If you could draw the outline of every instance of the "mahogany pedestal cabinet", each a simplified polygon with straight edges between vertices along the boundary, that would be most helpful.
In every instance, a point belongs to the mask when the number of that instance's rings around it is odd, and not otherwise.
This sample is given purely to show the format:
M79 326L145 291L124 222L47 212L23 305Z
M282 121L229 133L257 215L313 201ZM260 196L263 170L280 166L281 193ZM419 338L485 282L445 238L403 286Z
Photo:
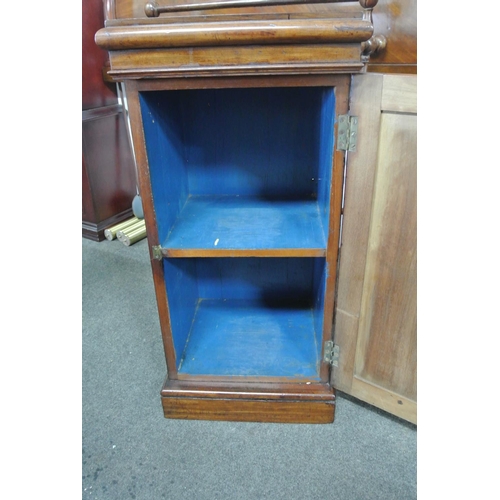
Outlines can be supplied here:
M171 14L154 18L110 20L96 35L96 44L110 52L110 77L125 83L154 281L168 375L160 393L165 417L172 418L283 422L326 423L334 420L335 394L329 379L335 356L332 334L346 151L355 149L356 121L347 115L352 73L362 73L371 50L382 42L373 38L371 11L377 1L361 1L347 18L344 9L330 10L328 19L312 14L271 13L185 16ZM146 8L151 15L158 15L153 4Z

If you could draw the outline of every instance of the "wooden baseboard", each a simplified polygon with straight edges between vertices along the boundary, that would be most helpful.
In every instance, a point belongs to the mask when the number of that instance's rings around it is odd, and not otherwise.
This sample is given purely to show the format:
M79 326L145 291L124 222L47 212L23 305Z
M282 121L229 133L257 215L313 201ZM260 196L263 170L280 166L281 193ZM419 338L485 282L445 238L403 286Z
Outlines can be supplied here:
M335 392L328 384L314 384L314 386L303 384L282 384L278 390L261 384L233 385L202 385L177 381L171 381L167 380L161 392L161 397L165 418L203 420L290 423L332 423L334 419L335 407Z

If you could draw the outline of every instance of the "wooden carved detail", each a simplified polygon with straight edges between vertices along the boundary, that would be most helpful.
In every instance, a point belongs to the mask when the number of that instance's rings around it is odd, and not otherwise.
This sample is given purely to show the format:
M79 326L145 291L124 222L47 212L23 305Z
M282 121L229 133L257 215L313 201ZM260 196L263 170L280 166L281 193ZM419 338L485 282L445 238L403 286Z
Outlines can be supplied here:
M385 49L387 42L385 36L381 35L377 35L362 43L362 58L366 63L371 55L381 51L381 50Z
M367 63L371 55L381 51L385 49L387 42L386 38L382 35L376 35L361 44L361 49L362 51L361 56L363 63ZM373 9L377 4L379 0L359 0L360 5L363 9L363 19L370 22L373 27Z
M379 0L359 0L359 2L362 8L365 9L372 9L377 5L378 1Z

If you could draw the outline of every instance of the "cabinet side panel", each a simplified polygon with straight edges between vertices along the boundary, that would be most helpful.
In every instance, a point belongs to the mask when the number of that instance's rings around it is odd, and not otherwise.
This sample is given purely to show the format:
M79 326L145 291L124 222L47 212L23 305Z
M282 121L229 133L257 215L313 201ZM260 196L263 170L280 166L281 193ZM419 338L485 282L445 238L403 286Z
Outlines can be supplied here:
M140 97L143 126L149 165L153 200L157 216L158 234L161 243L165 240L184 205L188 196L188 181L184 150L184 140L182 126L181 111L172 92L141 92Z
M317 189L318 193L318 203L323 226L325 233L328 231L329 224L330 198L332 175L332 163L334 143L334 124L335 102L334 88L327 88L323 90L321 108L320 124L318 138L319 136L319 165L318 178L314 180L318 185Z
M182 357L194 319L199 300L198 286L196 272L196 262L192 259L163 259L164 271L167 294L169 302L170 325L172 333L172 337L175 351L176 367L179 368Z
M320 360L323 336L324 313L327 271L326 260L322 258L316 258L314 261L313 294L314 301L313 306L313 312L315 332L316 337L317 353L318 358Z
M327 239L326 268L326 281L322 344L332 339L333 320L337 274L337 263L341 216L344 166L345 155L343 151L336 151L332 143L333 148L331 159L331 182ZM335 86L335 105L333 134L337 135L338 121L338 116L347 113L350 82L350 78L346 76L338 80ZM327 381L330 376L330 364L322 360L321 367L321 380ZM321 350L323 358L323 346Z

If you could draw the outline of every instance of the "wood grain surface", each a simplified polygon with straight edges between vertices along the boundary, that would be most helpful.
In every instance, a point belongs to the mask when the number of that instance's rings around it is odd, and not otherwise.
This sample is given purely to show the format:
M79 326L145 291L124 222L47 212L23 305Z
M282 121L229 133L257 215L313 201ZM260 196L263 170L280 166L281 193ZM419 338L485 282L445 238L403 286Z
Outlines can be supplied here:
M165 418L201 420L237 421L255 422L327 424L334 421L335 405L331 403L321 402L317 403L311 402L246 401L238 400L233 401L225 400L201 399L187 398L162 398L162 402Z
M338 294L338 306L335 323L335 342L340 346L341 354L338 368L333 369L332 380L335 387L408 420L416 423L416 374L417 370L416 347L416 290L416 209L417 205L416 158L416 77L411 75L387 75L367 74L354 77L351 98L351 112L359 117L358 151L348 159L343 231Z
M374 188L373 207L361 308L355 371L360 377L411 399L416 399L416 290L416 118L414 114L382 113L380 145L377 176Z
M384 35L388 41L385 50L371 56L367 72L417 74L417 0L379 0L373 11L374 35ZM257 7L242 9L226 9L219 11L209 11L193 12L168 16L169 20L177 19L182 23L193 16L205 16L209 15L218 20L230 20L231 16L238 15L246 15L249 19L253 16L281 16L292 19L297 17L312 16L361 18L362 10L358 2L335 4L316 4L289 6ZM129 18L146 18L144 8L146 0L116 0L117 17L121 20ZM186 3L181 0L164 0L160 3L164 5ZM156 21L163 22L163 15Z
M311 383L307 385L303 384L255 383L240 382L232 384L228 383L172 381L167 379L161 392L164 417L169 418L265 422L298 423L333 423L335 408L335 391L327 384Z
M111 26L97 32L95 38L97 45L106 50L119 50L175 47L226 46L244 45L330 43L347 41L354 42L366 41L371 37L373 30L370 22L358 19L336 20L310 19L279 20L247 20L233 21L177 23L128 26Z
M339 279L337 297L335 342L343 347L338 369L333 370L333 380L336 387L349 393L351 389L359 315L364 279L364 273L371 217L372 195L375 179L379 142L370 138L378 138L380 131L380 103L383 92L383 77L378 75L367 75L362 78L354 78L351 87L351 95L355 97L351 101L351 113L358 118L358 147L356 153L349 155L346 178L342 243L340 256Z
M359 72L364 68L360 60L360 44L347 44L333 45L304 44L268 46L232 46L155 49L147 49L139 51L116 51L110 53L111 68L107 74L118 81L126 79L170 78L189 77L214 77L263 76L331 74L340 73Z

